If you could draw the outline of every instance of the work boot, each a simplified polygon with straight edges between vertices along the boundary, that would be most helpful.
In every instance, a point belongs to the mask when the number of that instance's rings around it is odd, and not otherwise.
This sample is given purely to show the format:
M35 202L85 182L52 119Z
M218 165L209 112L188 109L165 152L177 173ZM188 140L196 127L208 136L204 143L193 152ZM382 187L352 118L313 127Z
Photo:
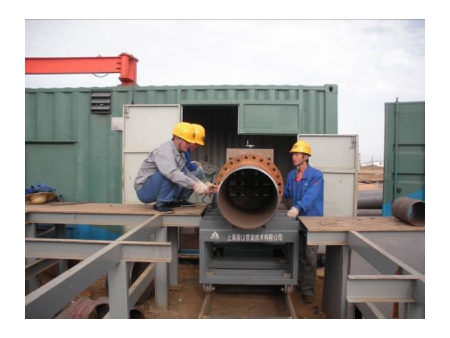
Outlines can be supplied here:
M314 296L312 295L302 295L303 301L306 303L313 303L314 300Z
M153 206L153 210L160 212L174 212L174 210L170 208L167 204L168 203L160 202L156 202Z
M176 202L180 204L180 206L184 207L188 207L193 206L196 204L191 202L190 202L186 200L180 200Z
M173 208L176 207L188 207L193 206L196 204L191 202L190 202L186 200L177 200L179 201L175 201L169 202L167 204L168 206Z

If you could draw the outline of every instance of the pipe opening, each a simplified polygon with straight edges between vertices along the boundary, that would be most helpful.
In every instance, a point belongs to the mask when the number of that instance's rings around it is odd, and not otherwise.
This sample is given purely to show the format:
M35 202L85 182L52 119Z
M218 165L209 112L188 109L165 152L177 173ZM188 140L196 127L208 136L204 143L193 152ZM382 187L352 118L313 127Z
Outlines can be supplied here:
M217 197L218 206L225 219L232 224L240 228L247 229L252 229L260 227L266 224L273 216L278 206L279 192L279 188L272 178L265 173L255 168L245 168L235 171L228 175L225 180L221 183Z
M391 210L393 215L400 220L412 225L419 226L423 226L425 223L425 203L422 201L405 197L400 197L393 201L391 206Z

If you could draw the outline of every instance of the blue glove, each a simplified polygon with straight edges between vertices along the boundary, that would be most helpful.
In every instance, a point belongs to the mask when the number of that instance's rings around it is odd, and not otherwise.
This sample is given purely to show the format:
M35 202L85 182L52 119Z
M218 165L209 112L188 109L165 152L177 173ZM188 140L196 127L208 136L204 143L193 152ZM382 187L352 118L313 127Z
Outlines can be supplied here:
M40 192L52 192L56 191L56 189L49 186L44 183L40 183L35 186L31 186L31 188L33 191L33 193Z

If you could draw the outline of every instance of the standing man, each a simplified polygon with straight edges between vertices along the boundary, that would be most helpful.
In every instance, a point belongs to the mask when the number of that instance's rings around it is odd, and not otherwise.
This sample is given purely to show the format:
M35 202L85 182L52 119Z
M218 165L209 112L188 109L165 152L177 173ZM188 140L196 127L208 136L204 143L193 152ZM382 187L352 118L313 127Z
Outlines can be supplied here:
M187 201L195 190L198 195L216 193L218 188L210 183L205 184L189 173L186 164L186 160L184 154L187 150L190 144L195 143L195 129L190 123L180 122L174 127L172 132L173 136L171 140L167 141L149 153L143 162L138 172L134 182L134 186L138 199L144 203L150 203L155 202L153 209L160 212L173 212L172 207L188 206L194 204Z
M205 177L205 173L200 163L195 161L191 161L191 154L200 146L204 146L205 136L205 131L204 127L198 124L193 124L195 131L195 143L190 144L187 151L185 153L186 161L186 165L189 171L202 182Z
M311 155L311 149L309 145L306 141L300 140L293 145L291 151L293 164L297 168L290 171L288 175L284 190L283 197L286 201L290 200L290 208L286 215L292 218L311 216L323 216L324 192L324 184L323 173L319 170L314 168L309 165L309 158ZM299 219L301 225L299 241L299 279L298 283L304 302L311 303L314 301L314 293L317 265L317 255L319 246L311 246L307 245L307 230Z

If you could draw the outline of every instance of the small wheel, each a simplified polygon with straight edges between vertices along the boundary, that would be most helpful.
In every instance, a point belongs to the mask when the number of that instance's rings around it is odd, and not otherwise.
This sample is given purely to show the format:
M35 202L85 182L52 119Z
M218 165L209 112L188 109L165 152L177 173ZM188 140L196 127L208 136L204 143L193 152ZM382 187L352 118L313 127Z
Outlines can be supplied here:
M287 294L291 294L293 291L293 286L291 285L286 285L284 289L285 293Z
M211 284L204 284L203 287L204 292L207 292L208 293L213 291L214 289Z

